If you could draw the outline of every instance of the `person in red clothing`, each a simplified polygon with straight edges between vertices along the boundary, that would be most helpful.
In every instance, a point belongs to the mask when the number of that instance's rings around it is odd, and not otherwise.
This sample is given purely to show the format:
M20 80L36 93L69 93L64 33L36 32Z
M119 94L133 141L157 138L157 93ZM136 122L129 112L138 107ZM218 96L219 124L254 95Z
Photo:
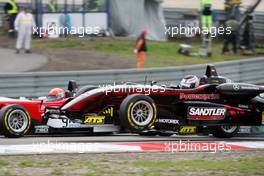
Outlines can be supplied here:
M144 66L145 56L145 52L147 52L147 48L146 37L148 32L147 30L143 30L139 37L138 38L136 42L136 45L134 51L137 55L137 63L136 65L137 69L142 69Z

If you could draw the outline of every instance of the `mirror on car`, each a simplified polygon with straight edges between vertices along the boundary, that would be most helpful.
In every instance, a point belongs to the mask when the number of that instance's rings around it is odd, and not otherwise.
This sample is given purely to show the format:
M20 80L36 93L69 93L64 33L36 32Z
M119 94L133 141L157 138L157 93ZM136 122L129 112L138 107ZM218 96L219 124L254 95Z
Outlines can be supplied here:
M76 92L78 88L77 84L75 80L70 80L68 84L68 88L69 92Z
M155 80L151 81L151 86L158 84L157 83L157 81L153 81Z

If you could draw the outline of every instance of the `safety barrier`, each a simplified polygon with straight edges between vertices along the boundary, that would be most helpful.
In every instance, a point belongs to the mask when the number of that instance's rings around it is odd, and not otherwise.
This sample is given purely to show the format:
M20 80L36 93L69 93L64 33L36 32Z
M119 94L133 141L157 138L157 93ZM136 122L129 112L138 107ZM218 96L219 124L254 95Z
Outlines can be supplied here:
M153 68L141 70L140 71L133 69L111 70L87 71L78 71L56 72L37 72L15 73L0 73L0 96L10 97L29 96L37 96L46 95L49 90L54 87L59 87L66 88L68 80L76 80L79 86L90 85L101 85L117 83L128 82L144 83L145 82L149 84L152 80L154 80L161 84L178 84L181 79L186 75L192 74L200 76L204 75L206 67L206 64L200 65L163 68ZM255 83L258 84L264 83L264 57L260 58L254 58L245 60L224 62L215 64L219 74L228 77L234 81L239 82Z

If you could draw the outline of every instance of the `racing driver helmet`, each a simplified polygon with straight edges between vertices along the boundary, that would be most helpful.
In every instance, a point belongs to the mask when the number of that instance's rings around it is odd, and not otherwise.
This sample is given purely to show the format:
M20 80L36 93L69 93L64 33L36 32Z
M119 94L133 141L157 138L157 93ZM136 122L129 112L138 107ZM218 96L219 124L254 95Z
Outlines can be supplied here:
M66 97L66 93L65 90L64 90L60 88L54 88L50 90L48 94L48 98L47 98L49 102L51 102L61 100Z
M190 89L195 88L199 86L199 82L200 82L198 77L193 75L187 75L189 76L185 76L181 81L179 87L182 89Z

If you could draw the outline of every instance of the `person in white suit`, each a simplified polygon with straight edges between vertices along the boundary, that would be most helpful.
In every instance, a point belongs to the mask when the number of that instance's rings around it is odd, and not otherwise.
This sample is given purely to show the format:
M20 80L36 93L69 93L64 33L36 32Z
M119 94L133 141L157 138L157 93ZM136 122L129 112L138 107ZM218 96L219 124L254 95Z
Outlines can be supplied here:
M31 12L30 13L30 8L24 8L17 16L15 22L15 29L18 33L18 35L16 45L16 54L17 52L18 54L23 47L26 51L26 53L31 53L31 43L33 27L35 27L35 21L33 16Z

